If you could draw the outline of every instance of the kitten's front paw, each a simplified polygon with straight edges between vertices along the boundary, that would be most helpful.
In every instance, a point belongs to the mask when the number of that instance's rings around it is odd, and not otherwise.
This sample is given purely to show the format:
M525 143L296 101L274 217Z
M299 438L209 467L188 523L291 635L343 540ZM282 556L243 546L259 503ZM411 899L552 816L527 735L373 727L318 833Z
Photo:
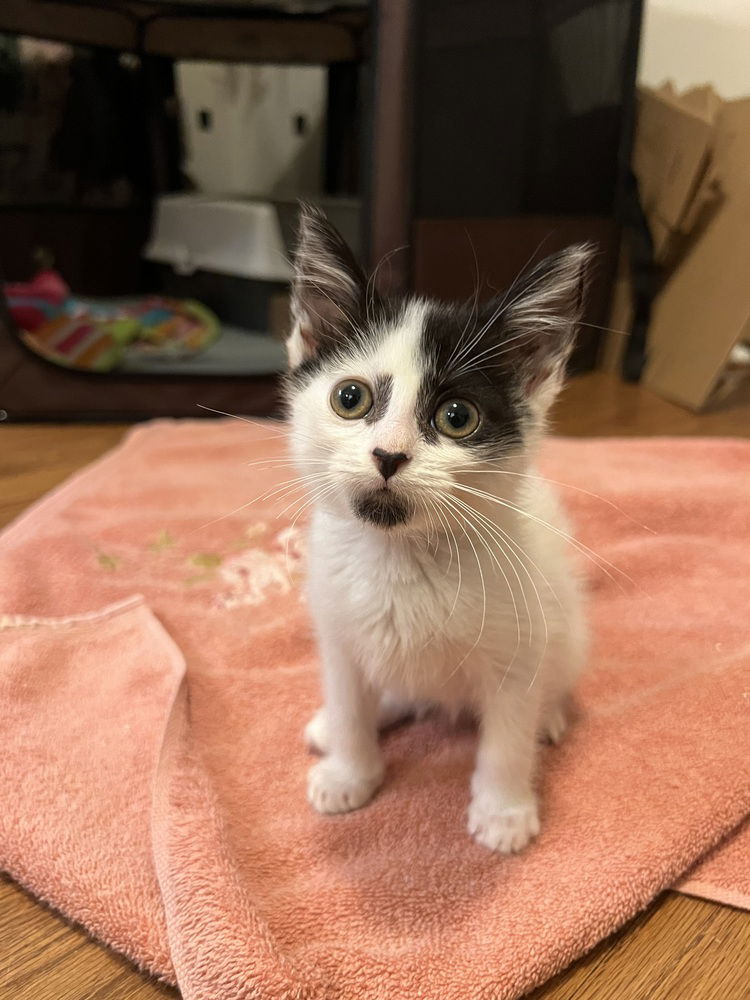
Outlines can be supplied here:
M468 829L477 842L491 850L503 853L514 853L523 849L532 838L538 834L540 828L537 803L534 798L515 806L505 806L494 796L486 794L477 794L472 799L469 810Z
M374 770L365 770L346 762L326 758L315 764L310 770L308 776L308 800L318 812L326 814L346 812L357 809L366 804L376 792L383 780L383 768L381 764Z

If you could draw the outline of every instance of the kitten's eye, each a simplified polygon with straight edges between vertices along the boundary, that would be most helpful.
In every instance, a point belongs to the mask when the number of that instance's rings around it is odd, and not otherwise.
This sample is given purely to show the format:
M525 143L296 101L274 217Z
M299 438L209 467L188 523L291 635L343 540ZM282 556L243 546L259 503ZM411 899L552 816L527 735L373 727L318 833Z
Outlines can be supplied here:
M335 387L331 395L330 400L334 412L339 416L345 419L360 419L368 413L372 406L373 400L371 391L367 385L360 381L350 379L341 382Z
M475 431L479 425L480 419L479 411L470 401L455 399L445 401L439 405L434 415L434 425L439 432L448 437L456 439L467 437Z

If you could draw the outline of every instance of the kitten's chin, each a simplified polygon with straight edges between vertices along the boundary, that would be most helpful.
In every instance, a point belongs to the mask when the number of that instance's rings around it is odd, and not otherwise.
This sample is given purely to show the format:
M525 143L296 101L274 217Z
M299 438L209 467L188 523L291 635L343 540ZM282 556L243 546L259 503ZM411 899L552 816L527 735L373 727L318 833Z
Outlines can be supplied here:
M361 520L384 530L391 530L407 525L413 516L413 509L410 503L389 489L382 488L355 495L352 499L352 508L356 516Z

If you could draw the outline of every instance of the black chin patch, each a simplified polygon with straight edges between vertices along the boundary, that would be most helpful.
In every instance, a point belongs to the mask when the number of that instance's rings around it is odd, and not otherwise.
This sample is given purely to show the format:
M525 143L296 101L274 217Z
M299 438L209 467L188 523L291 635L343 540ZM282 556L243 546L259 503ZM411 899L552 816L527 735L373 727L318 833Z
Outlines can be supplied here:
M354 513L361 519L382 528L388 528L407 523L411 516L411 511L407 503L389 490L379 489L356 497L353 502Z

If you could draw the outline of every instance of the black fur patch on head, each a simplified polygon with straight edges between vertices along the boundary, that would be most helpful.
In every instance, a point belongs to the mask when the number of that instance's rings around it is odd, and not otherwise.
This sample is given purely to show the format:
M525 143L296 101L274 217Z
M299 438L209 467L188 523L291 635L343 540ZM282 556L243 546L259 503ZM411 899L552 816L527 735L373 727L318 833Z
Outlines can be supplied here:
M366 423L373 423L380 419L384 416L389 404L392 392L393 382L393 375L385 375L377 378L372 388L373 396L373 405L367 414L364 419Z
M486 320L481 311L473 324L471 308L436 305L427 311L421 338L420 350L425 363L425 372L417 404L418 420L427 440L436 444L440 437L433 424L433 416L439 404L452 399L464 399L474 403L480 413L480 424L474 433L455 442L465 447L512 448L520 444L525 407L519 397L512 373L502 364L495 363L494 352L502 350L499 332L489 330L463 354L464 346L472 344L473 334L481 329ZM484 357L490 360L483 364Z
M451 400L468 400L480 411L480 424L468 437L452 439L465 447L507 450L521 444L524 426L536 400L546 410L560 385L565 363L571 351L582 307L587 267L593 252L588 244L566 248L525 270L506 293L480 308L431 304L426 309L420 347L425 370L416 412L425 439L436 443L440 438L432 422L437 406ZM327 364L345 360L364 346L376 346L378 338L398 324L408 299L387 300L375 294L341 235L312 206L303 206L300 215L300 238L296 258L291 310L296 320L297 356L305 359L287 376L286 391L289 396L309 383L310 379ZM380 386L374 386L375 405L367 419L371 422L382 417L390 400L392 380L399 372L384 373Z
M356 496L353 501L353 508L356 515L362 520L381 528L389 528L404 524L409 521L412 515L412 510L407 502L388 489L378 489Z

